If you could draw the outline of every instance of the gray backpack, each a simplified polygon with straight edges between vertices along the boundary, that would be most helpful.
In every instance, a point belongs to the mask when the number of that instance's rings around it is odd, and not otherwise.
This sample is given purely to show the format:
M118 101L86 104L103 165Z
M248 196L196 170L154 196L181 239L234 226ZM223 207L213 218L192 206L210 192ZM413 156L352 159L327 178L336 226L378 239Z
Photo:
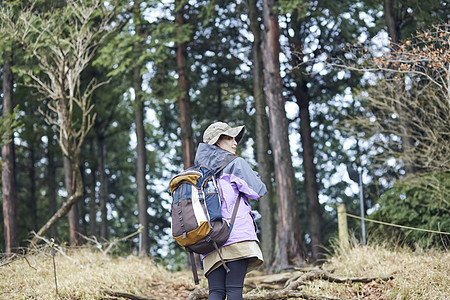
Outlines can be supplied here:
M229 271L220 253L219 248L225 244L229 237L237 212L240 200L238 200L233 210L230 224L222 215L221 210L222 197L220 188L216 179L222 170L238 156L229 154L217 168L213 169L203 165L196 166L189 168L173 177L169 185L169 189L172 197L171 227L172 235L178 244L185 247L190 255L191 262L195 283L199 283L194 257L194 253L206 255L212 252L217 251L225 269Z

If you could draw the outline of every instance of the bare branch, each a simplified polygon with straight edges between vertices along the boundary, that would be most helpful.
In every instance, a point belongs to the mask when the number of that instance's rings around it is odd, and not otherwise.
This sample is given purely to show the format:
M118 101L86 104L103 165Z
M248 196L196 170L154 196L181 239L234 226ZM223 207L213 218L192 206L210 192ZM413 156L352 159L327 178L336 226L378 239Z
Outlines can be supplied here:
M40 240L44 242L53 249L54 249L63 256L73 262L79 263L73 259L65 253L61 247L52 241L34 232L31 233L34 235L33 241L34 240Z
M15 33L10 37L15 39L24 49L35 57L38 64L39 70L27 71L28 76L32 79L30 85L49 100L47 112L42 112L48 123L56 125L59 132L58 143L64 156L69 158L74 169L78 167L79 154L86 136L93 126L96 115L94 111L94 105L90 102L93 92L100 86L110 81L99 83L91 81L86 88L82 87L81 80L81 74L93 59L100 42L108 36L108 30L115 30L108 27L114 15L114 11L108 11L100 0L83 1L77 0L68 0L66 5L56 12L43 18L35 12L33 7L24 9L18 17L14 16L12 9L8 10L8 6L2 6L0 11L1 27L4 32ZM72 205L82 198L82 180L76 169L76 191L48 222L37 232L40 237L58 219L65 215ZM79 108L80 114L73 114ZM36 236L32 242L36 241Z
M381 56L368 53L364 48L347 54L345 59L338 59L327 64L332 67L375 74L377 79L372 85L357 94L363 109L361 115L352 117L345 123L352 128L357 128L365 133L365 138L380 151L372 151L371 157L383 163L392 158L402 162L411 169L433 172L446 172L450 170L450 105L450 24L435 25L431 30L418 32L414 40L406 41L399 45L393 45Z

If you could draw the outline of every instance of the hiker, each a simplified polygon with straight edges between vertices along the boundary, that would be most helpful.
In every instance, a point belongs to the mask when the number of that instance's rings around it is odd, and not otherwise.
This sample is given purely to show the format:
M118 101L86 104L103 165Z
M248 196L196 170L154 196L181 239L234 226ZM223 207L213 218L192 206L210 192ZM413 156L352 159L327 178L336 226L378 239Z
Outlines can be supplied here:
M208 254L202 258L204 273L208 280L210 300L223 299L227 296L229 300L241 299L245 276L247 272L263 263L262 253L259 246L254 218L255 214L251 210L249 200L257 200L267 192L266 187L257 174L243 158L237 157L220 172L217 179L223 198L221 209L223 217L230 221L236 201L240 201L235 220L229 238L220 250L223 259L229 269L228 273L221 261L218 250ZM205 131L203 137L203 143L200 143L195 157L195 165L205 165L211 168L215 168L231 153L235 155L237 146L244 136L246 126L230 127L227 123L217 122L210 125Z

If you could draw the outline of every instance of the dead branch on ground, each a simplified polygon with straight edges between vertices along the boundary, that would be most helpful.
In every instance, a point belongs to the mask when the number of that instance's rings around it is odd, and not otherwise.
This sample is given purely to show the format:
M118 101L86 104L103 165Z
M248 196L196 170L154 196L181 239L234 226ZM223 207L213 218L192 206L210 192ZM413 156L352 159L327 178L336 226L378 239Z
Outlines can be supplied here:
M34 238L33 236L33 240L41 240L45 242L49 247L53 249L60 254L71 261L79 264L79 263L70 257L63 251L62 247L57 244L53 241L51 241L46 238L41 236L34 232L33 231Z
M115 238L114 240L104 243L99 242L95 236L89 237L77 232L81 237L90 242L94 244L97 250L98 249L103 255L107 255L110 250L120 242L123 241L127 240L132 237L142 232L143 227L141 224L137 231L126 236L121 238Z
M385 282L393 279L393 276L361 277L342 277L336 276L328 271L317 268L312 268L312 269L301 271L297 271L290 273L274 274L265 276L251 277L246 279L245 285L254 288L243 295L243 299L248 300L277 299L296 298L303 299L326 300L336 299L335 298L323 297L325 296L311 295L300 292L303 286L312 281L317 280L324 280L336 283L354 283L358 282L363 283L368 283L374 281L380 281ZM208 290L204 288L196 288L189 296L188 300L208 299ZM262 286L266 289L272 289L272 291L268 290L261 290ZM284 282L284 287L280 289L280 287Z
M110 291L111 290L103 290L103 292L109 296L114 297L111 299L120 299L125 298L123 299L138 300L157 300L154 298L145 298L131 294L127 293Z

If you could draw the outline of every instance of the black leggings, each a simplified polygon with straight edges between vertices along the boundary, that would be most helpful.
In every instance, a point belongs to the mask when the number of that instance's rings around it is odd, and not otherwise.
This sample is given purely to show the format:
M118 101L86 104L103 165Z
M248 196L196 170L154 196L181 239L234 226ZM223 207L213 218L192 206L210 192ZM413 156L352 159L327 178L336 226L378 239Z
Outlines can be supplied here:
M242 296L243 286L248 264L248 259L244 259L240 260L232 261L226 263L227 267L231 270L227 273L222 265L210 273L207 278L209 287L209 300L224 300L226 295L228 296L227 300L241 300Z

